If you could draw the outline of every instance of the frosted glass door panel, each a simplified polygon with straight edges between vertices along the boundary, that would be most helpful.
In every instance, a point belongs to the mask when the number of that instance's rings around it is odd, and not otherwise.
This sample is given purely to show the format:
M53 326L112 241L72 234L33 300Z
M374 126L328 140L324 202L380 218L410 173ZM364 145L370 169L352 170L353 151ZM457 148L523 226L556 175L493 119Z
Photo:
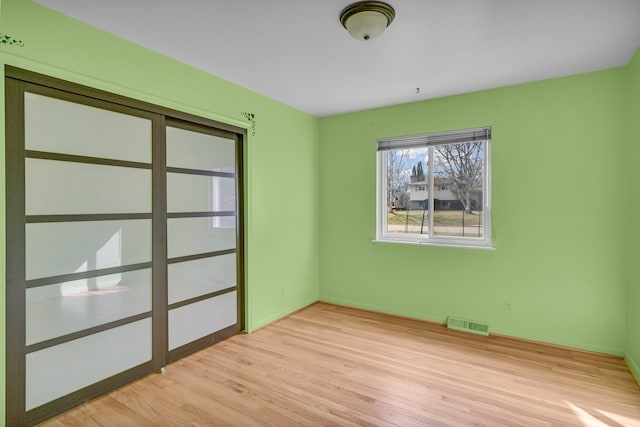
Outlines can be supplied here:
M235 188L236 182L234 178L216 177L175 173L167 173L167 208L168 212L191 212L220 211L236 211L236 206Z
M26 409L30 410L43 404L151 360L151 318L139 321L35 352L26 355Z
M168 265L168 288L169 304L185 300L209 293L232 287L236 285L236 254L229 254L225 255L171 264Z
M167 166L201 170L235 173L235 141L231 139L170 127L166 128L166 146Z
M235 291L169 311L169 349L172 350L193 341L211 334L227 327L233 325L237 322L237 294Z
M90 278L27 289L26 294L26 344L28 345L131 316L151 311L151 269L136 271L128 272Z
M26 279L32 279L134 264L151 261L151 220L126 220L118 221L67 222L55 223L34 223L26 225Z
M27 215L65 214L124 213L149 213L151 209L151 170L142 169L37 159L27 158L25 164L25 182L26 186L25 205Z
M40 151L142 162L151 163L151 121L146 119L49 97L31 93L25 93L25 139L26 149Z
M219 227L215 226L217 218L203 217L201 218L170 218L167 222L168 252L168 258L232 249L236 248L236 231L235 226L227 228ZM235 221L235 217L231 217Z

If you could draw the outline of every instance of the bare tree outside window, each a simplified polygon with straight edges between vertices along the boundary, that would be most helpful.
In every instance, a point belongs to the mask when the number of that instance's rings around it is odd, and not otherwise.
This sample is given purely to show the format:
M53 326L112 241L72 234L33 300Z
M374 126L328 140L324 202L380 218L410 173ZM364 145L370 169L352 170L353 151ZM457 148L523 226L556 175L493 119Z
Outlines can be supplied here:
M435 163L434 174L439 177L445 179L450 182L451 189L462 203L466 212L472 212L473 207L474 195L482 191L483 169L483 144L481 141L459 144L442 145L434 147L435 155Z
M410 167L410 150L396 150L388 152L387 159L387 206L389 210L396 208L406 208L408 204L409 196L408 192L411 172Z

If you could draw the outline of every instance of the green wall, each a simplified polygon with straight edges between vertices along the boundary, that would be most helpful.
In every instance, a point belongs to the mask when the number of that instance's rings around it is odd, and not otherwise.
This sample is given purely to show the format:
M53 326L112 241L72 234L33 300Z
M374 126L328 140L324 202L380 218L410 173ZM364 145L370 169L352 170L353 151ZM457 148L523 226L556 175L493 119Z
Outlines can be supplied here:
M491 332L620 355L625 354L625 288L623 270L625 201L628 196L624 170L620 166L624 158L626 67L604 71L323 118L320 123L320 299L326 301L441 322L450 314L489 322ZM476 127L492 125L492 214L495 251L476 249L372 243L375 236L375 214L376 138ZM505 312L505 302L511 303L512 312Z
M318 119L277 102L84 24L29 1L3 0L0 21L0 31L24 42L24 46L0 46L0 68L8 64L194 114L246 127L242 112L253 112L256 117L255 137L250 130L246 146L247 230L247 328L251 330L318 300ZM0 259L0 346L4 346L5 246L1 245ZM0 351L0 413L4 413L4 347ZM0 120L0 165L4 169L4 120ZM0 175L0 212L4 213L4 171ZM282 200L295 200L295 204L283 209ZM4 217L0 222L0 239L4 240ZM4 83L0 87L0 97L4 99ZM4 113L2 101L0 108L2 118Z
M629 174L628 185L629 214L627 224L628 228L627 239L628 267L628 288L626 312L627 316L627 327L626 360L640 383L640 265L638 261L640 257L640 248L637 243L640 238L640 229L637 222L638 214L640 210L640 197L638 193L640 186L640 170L638 166L640 159L640 50L638 50L628 67L629 85L629 93L628 123L629 129L627 142L630 149L627 166Z

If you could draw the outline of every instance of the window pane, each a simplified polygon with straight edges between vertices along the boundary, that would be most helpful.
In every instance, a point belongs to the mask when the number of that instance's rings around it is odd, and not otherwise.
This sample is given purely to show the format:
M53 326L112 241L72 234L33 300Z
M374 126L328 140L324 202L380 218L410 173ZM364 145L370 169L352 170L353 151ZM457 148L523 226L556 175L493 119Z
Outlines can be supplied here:
M26 410L32 409L55 399L151 360L151 319L146 319L34 352L26 355Z
M235 226L227 228L223 227L214 227L214 220L217 218L205 217L200 218L171 218L167 220L168 246L168 257L171 258L182 256L232 249L236 247L236 231ZM232 219L235 225L235 217L226 217L223 219Z
M167 173L167 208L168 212L174 212L235 211L236 207L235 186L236 182L234 178L205 176L176 173Z
M418 234L428 234L429 221L428 212L429 190L428 192L429 172L428 168L429 162L429 150L425 148L414 148L416 149L394 150L386 153L387 178L387 226L386 233Z
M172 350L193 341L213 333L237 323L237 292L233 291L225 294L188 305L177 308L169 311L169 349Z
M143 169L78 163L27 158L25 162L25 183L26 187L25 206L27 215L124 213L151 213L151 170Z
M27 289L26 294L26 344L28 345L138 314L151 311L151 269L134 271L90 278Z
M231 287L236 285L237 270L236 267L236 253L229 254L184 262L168 264L168 298L170 304Z
M150 163L151 161L151 124L150 120L36 94L25 92L25 145L28 150L33 150Z
M151 220L126 220L122 221L95 221L81 222L35 223L26 225L26 279L33 279L141 263L151 261Z
M167 166L211 171L235 173L235 141L233 140L211 135L171 127L167 127L166 133Z
M469 143L442 145L433 147L434 165L434 226L433 235L438 236L450 236L470 238L483 238L483 211L484 143L480 141Z

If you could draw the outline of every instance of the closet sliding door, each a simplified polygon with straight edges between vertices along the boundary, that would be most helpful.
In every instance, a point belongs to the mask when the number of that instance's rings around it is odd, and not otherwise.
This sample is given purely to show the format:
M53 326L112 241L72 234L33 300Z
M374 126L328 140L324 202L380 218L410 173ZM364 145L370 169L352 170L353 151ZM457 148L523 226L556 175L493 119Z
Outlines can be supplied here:
M166 129L167 199L168 305L168 360L172 361L240 331L238 282L239 272L238 247L240 243L238 221L238 198L239 144L234 134L196 126L178 121L169 121Z
M30 426L83 402L162 368L170 362L243 330L242 133L237 128L7 66L6 89L6 221L7 238L6 301L6 424Z
M10 236L19 238L24 246L24 257L9 245L8 251L12 264L8 266L16 280L8 280L7 286L14 290L20 287L20 295L15 295L22 305L24 323L20 328L24 362L24 407L28 421L41 419L52 408L70 406L81 394L94 395L109 382L118 383L133 374L138 376L152 371L152 167L151 163L153 115L38 86L26 84L21 99L23 144L11 146L12 168L21 179L8 182L10 195L16 203L9 204Z

